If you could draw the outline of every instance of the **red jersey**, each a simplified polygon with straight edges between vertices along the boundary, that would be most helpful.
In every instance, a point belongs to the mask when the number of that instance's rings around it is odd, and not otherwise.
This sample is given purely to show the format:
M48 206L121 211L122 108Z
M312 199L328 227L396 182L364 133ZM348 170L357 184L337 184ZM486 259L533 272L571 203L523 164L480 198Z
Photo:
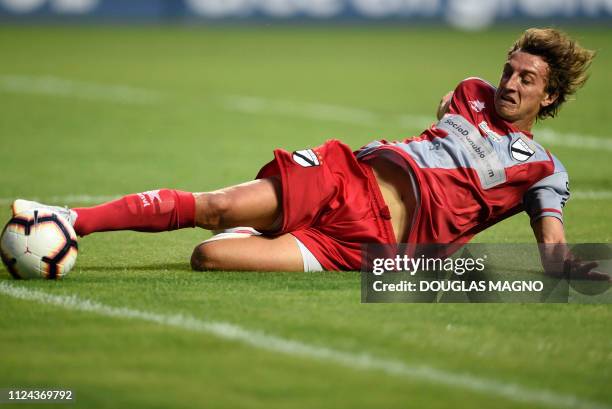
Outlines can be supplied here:
M468 78L460 83L455 90L450 103L449 113L419 136L399 142L375 141L356 152L358 159L367 160L375 156L383 156L403 165L409 177L414 180L419 203L408 239L409 243L460 243L469 241L475 234L496 223L524 210L530 215L532 222L543 216L553 216L562 220L562 209L569 197L569 184L566 169L549 151L533 140L531 133L517 129L497 115L494 105L495 87L480 78Z

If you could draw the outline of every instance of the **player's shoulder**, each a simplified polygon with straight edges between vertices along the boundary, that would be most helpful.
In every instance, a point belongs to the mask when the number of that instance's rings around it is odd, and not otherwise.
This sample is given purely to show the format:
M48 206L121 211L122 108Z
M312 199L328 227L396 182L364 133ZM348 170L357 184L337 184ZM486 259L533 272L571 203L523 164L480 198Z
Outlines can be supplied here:
M554 155L548 151L547 151L552 161L554 166L554 169L553 173L567 173L567 171L565 167L561 161Z
M553 173L559 173L563 172L567 173L567 171L560 159L556 156L548 149L538 141L537 137L537 133L531 138L527 138L521 133L513 133L511 135L515 135L523 136L521 139L529 144L536 153L533 161L547 161L553 164Z
M468 77L460 82L457 86L455 92L459 92L466 95L483 94L493 94L497 88L493 84L479 77Z
M478 87L483 87L495 90L496 88L493 84L486 80L482 78L473 76L474 77L470 77L466 78L460 82L460 85Z
M566 172L566 169L560 160L543 145L537 141L537 136L529 137L523 132L512 131L508 133L511 149L522 146L523 146L526 151L533 152L533 154L529 161L530 163L535 162L548 162L552 164L554 169L554 173L561 172Z
M466 106L466 108L471 101L480 101L481 104L490 105L492 100L493 100L496 88L490 82L478 77L468 77L460 82L455 89L453 95L453 99L457 106Z
M462 115L467 119L476 121L477 114L488 109L493 106L493 102L495 91L495 87L484 79L477 77L469 77L460 82L454 90L451 105L451 112Z

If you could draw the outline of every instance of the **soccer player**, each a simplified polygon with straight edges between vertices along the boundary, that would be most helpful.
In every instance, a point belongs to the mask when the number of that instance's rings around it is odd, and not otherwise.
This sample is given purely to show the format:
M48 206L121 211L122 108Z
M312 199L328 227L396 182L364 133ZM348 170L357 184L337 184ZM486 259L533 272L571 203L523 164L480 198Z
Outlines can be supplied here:
M242 238L220 240L228 232L199 244L194 250L190 265L197 270L250 270L283 271L356 270L361 268L361 245L365 243L466 243L477 233L524 210L528 213L537 243L565 243L562 210L570 194L567 172L559 160L534 140L531 130L536 120L555 116L561 107L587 80L586 71L595 55L556 29L534 29L526 30L509 50L497 88L480 78L468 78L442 98L437 114L438 122L416 137L399 142L375 141L355 152L339 141L331 140L316 148L293 152L276 149L274 159L260 170L256 180L211 192L193 193L163 189L134 194L95 207L70 209L51 207L71 222L79 236L111 230L164 231L197 226L208 230L220 230L247 226L228 234ZM13 212L45 206L34 202L18 200L13 203ZM542 256L546 268L546 254Z

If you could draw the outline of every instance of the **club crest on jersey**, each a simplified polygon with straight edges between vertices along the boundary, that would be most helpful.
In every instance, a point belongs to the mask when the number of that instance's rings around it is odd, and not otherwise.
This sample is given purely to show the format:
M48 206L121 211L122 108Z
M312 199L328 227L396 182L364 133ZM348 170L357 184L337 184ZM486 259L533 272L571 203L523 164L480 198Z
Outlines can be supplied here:
M472 109L473 110L479 113L480 112L485 108L485 106L484 102L481 101L477 99L478 100L472 100L468 101L470 106Z
M528 143L519 137L515 142L513 142L510 148L511 152L511 156L516 160L522 162L526 161L534 155L535 150L530 147Z
M318 157L315 152L311 148L306 150L300 150L293 152L292 159L298 164L303 167L308 167L319 166L320 162Z

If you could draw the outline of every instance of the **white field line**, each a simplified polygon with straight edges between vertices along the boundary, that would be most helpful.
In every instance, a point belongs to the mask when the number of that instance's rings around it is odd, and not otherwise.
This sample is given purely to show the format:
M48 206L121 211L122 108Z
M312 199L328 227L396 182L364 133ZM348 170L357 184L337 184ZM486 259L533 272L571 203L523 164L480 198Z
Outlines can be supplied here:
M434 114L430 116L422 115L399 115L387 117L368 110L316 103L309 103L249 96L228 96L223 99L223 105L226 109L244 113L269 115L278 114L317 120L325 120L348 123L356 125L379 126L386 123L397 125L403 128L408 127L414 127L424 129L430 126L435 120ZM548 128L540 128L534 131L536 139L546 144L569 147L577 149L612 151L612 138L598 137L569 133L560 133Z
M557 145L579 149L612 151L612 139L608 138L590 136L572 133L559 133L548 128L541 128L534 131L535 138L539 141L553 145Z
M137 88L131 86L111 84L102 84L80 81L64 79L52 76L0 75L0 91L7 92L46 95L77 98L79 99L107 101L128 104L150 104L159 102L163 96L159 93L152 90Z
M608 190L599 190L601 191L588 190L582 191L579 190L571 192L570 199L577 200L612 200L612 191Z
M247 96L234 96L223 97L223 104L225 108L234 111L253 114L275 114L319 120L323 120L376 127L385 122L384 116L369 110L319 103L312 103ZM391 122L406 125L427 127L434 121L433 117L413 115L401 115L392 118Z
M601 403L585 400L572 395L562 394L547 390L530 388L519 385L466 374L447 371L424 365L411 365L395 360L378 358L366 353L357 354L283 338L258 331L250 330L227 322L207 321L181 314L163 314L124 307L115 307L90 300L71 296L54 295L4 282L0 282L0 293L13 298L57 306L70 310L92 313L104 316L125 319L135 319L161 325L215 336L222 339L238 342L259 349L291 356L317 360L326 363L334 363L357 370L370 371L379 371L391 375L410 379L419 382L426 382L480 393L522 403L558 408L611 409L611 407Z
M259 113L278 114L313 119L334 121L361 125L374 126L379 123L378 115L369 111L358 109L318 103L309 103L244 96L229 96L224 99L224 105L231 110L247 113L251 113L255 114Z

